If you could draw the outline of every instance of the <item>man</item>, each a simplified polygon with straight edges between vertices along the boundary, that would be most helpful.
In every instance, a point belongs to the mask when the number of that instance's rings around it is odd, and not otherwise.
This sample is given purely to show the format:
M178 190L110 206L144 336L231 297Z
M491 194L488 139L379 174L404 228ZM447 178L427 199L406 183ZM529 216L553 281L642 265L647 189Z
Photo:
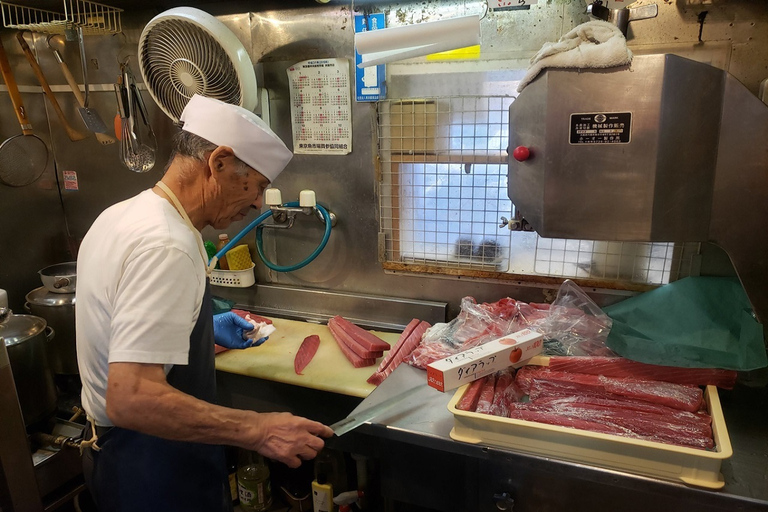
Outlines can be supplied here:
M251 208L261 208L263 191L290 161L292 154L264 122L246 109L194 95L180 117L184 123L163 178L155 187L105 210L93 224L79 250L76 324L78 360L83 384L82 401L88 417L83 468L89 488L101 511L180 510L216 511L231 508L223 445L238 446L294 467L315 456L333 431L323 424L286 413L259 413L215 406L214 342L238 349L248 345L242 338L244 322L232 313L213 322L210 289L206 274L206 255L199 231L209 225L220 230L245 217Z

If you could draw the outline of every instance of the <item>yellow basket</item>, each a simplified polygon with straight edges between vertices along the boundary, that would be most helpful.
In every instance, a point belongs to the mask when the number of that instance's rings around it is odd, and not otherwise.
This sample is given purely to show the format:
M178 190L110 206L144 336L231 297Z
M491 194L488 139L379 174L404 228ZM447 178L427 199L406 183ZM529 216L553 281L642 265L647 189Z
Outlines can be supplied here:
M248 246L243 244L244 245L239 245L229 251L225 255L230 272L233 271L245 270L253 267L254 264L251 258Z

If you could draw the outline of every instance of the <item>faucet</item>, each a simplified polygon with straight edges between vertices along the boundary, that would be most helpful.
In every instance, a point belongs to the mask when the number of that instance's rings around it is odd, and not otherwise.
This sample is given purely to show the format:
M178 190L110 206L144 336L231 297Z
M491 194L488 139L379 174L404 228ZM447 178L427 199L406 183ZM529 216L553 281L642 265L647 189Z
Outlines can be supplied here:
M311 190L302 190L299 195L298 206L294 206L290 203L283 205L280 190L275 188L266 189L265 196L265 204L271 209L273 222L272 224L264 224L263 228L278 228L287 229L292 227L298 214L310 215L314 214L322 223L326 223L323 215L317 208L316 197L315 192ZM335 226L337 222L337 216L332 212L328 211L331 222L331 226Z

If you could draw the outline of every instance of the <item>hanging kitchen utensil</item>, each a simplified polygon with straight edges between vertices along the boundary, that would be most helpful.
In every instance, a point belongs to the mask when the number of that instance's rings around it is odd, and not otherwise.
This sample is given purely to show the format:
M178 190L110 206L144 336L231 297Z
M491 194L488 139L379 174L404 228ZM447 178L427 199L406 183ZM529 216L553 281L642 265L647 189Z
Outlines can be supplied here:
M0 40L0 71L8 88L10 97L18 120L21 127L22 133L9 138L0 145L0 182L6 185L17 187L29 185L38 179L45 170L48 159L48 149L46 145L40 138L33 134L32 127L30 122L3 46Z
M52 106L58 118L65 130L70 140L74 142L85 139L88 135L78 131L69 124L44 75L42 70L25 40L22 32L17 32L16 36L24 54L27 59L45 94Z
M83 102L78 110L84 123L89 130L96 133L107 133L106 125L95 110L88 107L89 103L89 86L87 70L87 63L84 43L82 26L77 26L77 36L80 54L84 85L85 95Z
M86 108L85 100L79 88L79 86L55 44L61 41L62 35L49 35L46 40L47 45L54 55L60 66L62 72L76 99L81 108L79 111L82 116L82 109L89 110L94 115L87 117L94 122L94 126L98 126L100 131L103 124L104 126L103 132L93 129L96 139L103 145L114 144L117 140L106 133L107 129L106 126L95 110ZM90 125L86 122L86 126L91 129ZM83 118L84 122L87 120Z
M142 96L135 83L130 83L130 95L133 100L132 111L137 112L141 116L142 126L141 130L136 127L136 133L141 143L156 152L157 148L157 144L156 137L149 121L149 115Z
M151 143L155 145L151 146L145 143L136 127L136 118L139 108L134 97L137 91L130 68L126 65L121 65L122 71L115 88L121 121L121 143L120 150L121 160L128 170L142 173L151 170L154 166L155 162L156 146L153 132L152 134Z
M252 111L258 104L257 83L253 65L243 44L224 24L206 12L191 7L179 7L163 12L151 20L145 27L140 36L138 53L141 74L150 94L158 105L174 122L178 123L183 109L194 94L215 98L227 103L238 105Z

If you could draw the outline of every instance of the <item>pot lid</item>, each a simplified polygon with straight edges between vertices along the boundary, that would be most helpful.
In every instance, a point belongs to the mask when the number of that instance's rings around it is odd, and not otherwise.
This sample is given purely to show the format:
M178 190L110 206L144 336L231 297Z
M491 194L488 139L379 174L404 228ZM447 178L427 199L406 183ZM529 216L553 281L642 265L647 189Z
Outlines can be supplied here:
M31 315L19 315L11 314L7 321L0 325L0 338L4 338L6 346L12 346L25 341L35 336L46 329L47 324L45 320L39 317Z
M46 306L58 306L75 305L75 293L56 293L52 292L43 286L33 290L26 295L26 301L31 304Z

